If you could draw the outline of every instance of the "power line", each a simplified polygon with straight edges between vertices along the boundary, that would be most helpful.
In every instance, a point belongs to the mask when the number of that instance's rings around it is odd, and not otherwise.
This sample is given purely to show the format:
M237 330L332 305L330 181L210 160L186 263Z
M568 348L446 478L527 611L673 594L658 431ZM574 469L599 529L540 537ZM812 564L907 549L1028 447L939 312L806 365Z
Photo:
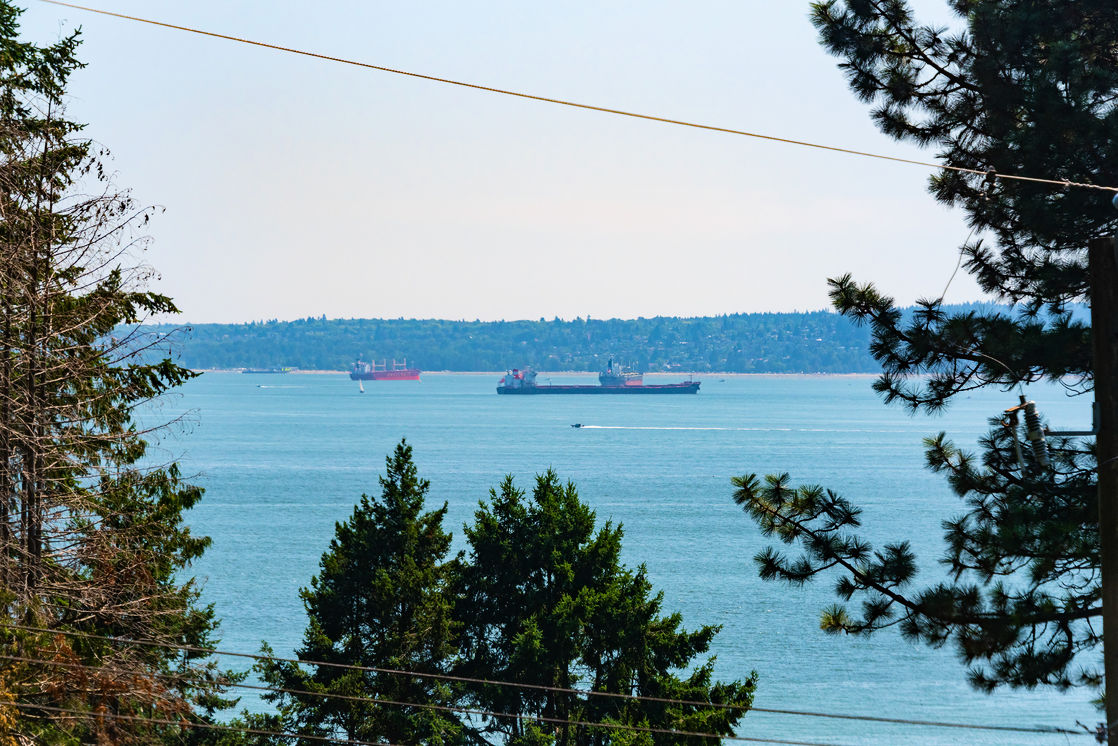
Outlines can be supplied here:
M544 685L493 680L365 666L270 656L108 636L11 624L5 624L6 628L104 640L113 642L167 648L192 652L307 665L424 678L580 695L619 698L637 702L645 701L666 704L749 711L763 713L908 725L1008 732L1083 735L1081 731L1056 727L1039 728L958 723L877 716L841 714L786 709L747 707L689 700L680 700L648 696L555 687ZM413 703L402 703L411 706L423 707ZM238 685L248 688L256 688L249 685ZM501 714L497 713L473 713L478 714Z
M12 624L0 624L0 628L4 628L51 634L57 634L129 644L175 649L189 652L245 658L260 661L273 661L323 667L447 681L580 695L623 699L631 701L644 701L667 704L734 710L745 710L752 709L735 705L610 692L564 688L539 684L514 682L396 669L300 659L221 650L153 641L148 641L78 632Z
M39 710L62 714L117 720L137 721L146 723L176 726L187 729L197 728L210 730L303 739L346 746L401 746L396 744L387 744L376 742L280 732L183 720L175 720L110 713L101 713L36 704L9 702L0 704L1 709L5 704L19 709L28 710Z
M991 180L996 179L1013 180L1072 188L1084 188L1118 193L1118 188L1073 181L1004 174L991 170L985 171L878 154L846 148L722 127L576 102L424 74L228 35L180 25L93 8L56 0L39 0L45 3L225 40L403 76L525 99L673 125L742 136L852 155L982 176Z
M972 228L960 249L959 248L957 263L936 303L942 303L963 262L967 246L976 229Z
M411 72L223 34L52 0L39 0L45 3L270 49L435 82L548 103L657 122L878 159L999 179L1014 180L1072 188L1084 188L1118 193L1118 188L1086 183L998 173L897 157L734 129L592 105ZM100 639L147 645L154 645L219 655L247 657L259 660L273 660L309 665L330 666L394 674L563 692L589 696L619 697L636 701L648 701L729 709L743 709L758 712L929 726L1041 733L1078 733L1078 731L966 724L762 708L746 708L739 706L590 691L394 670L282 658L106 637ZM355 699L359 698L229 683L228 686ZM645 732L718 738L723 736L679 731L635 728ZM522 718L526 716L450 708L441 708L468 713ZM420 707L427 705L371 699L361 701ZM557 722L594 727L623 727L614 725L552 720ZM222 729L270 735L286 734L229 728ZM743 740L776 743L802 743L761 739L737 738ZM83 714L79 712L36 705L36 708ZM140 718L130 718L172 724L181 723ZM192 723L189 727L221 727ZM347 744L370 743L361 741L342 741Z
M790 746L829 746L821 743L745 736L727 735L634 725L573 720L554 717L497 712L465 707L400 701L388 699L286 689L227 682L226 686L231 687L302 694L362 703L405 707L499 718L506 718L531 722L605 729L626 732L635 732L662 735L684 736L757 743L782 744ZM100 670L96 667L60 661L44 661L0 654L0 659L4 659L81 669ZM298 734L271 733L271 735L283 735L303 738ZM363 741L346 741L341 743L367 744ZM35 704L24 704L24 708L34 708ZM87 715L96 715L96 713L83 713Z
M214 682L224 686L269 691L278 691L374 704L408 707L496 718L506 718L529 722L608 729L617 731L679 736L758 743L785 744L792 746L827 746L817 742L813 742L731 735L615 723L601 723L544 716L499 712L456 706L409 702L379 698L374 698L243 684L231 682ZM210 650L211 653L349 669L419 676L427 675L409 672L348 665L296 660L240 653L233 653ZM8 628L53 632L120 642L136 643L189 651L205 651L205 649L159 643L153 643L57 630L53 631L7 624ZM99 670L97 667L63 661L48 661L0 654L0 659L5 659L73 668ZM482 680L457 677L437 676L443 679L474 681ZM485 682L510 686L533 686L502 682ZM558 690L582 694L590 693L577 690ZM709 703L694 703L709 706ZM641 699L635 696L628 699Z

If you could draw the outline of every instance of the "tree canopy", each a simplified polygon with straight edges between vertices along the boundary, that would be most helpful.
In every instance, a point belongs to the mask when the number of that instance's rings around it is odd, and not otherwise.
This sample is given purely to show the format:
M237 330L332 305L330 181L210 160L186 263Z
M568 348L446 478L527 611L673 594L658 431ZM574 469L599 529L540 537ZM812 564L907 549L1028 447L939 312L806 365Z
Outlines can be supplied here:
M600 319L491 321L395 319L309 319L238 324L202 324L192 326L181 344L181 363L191 368L284 368L348 370L356 358L379 361L404 358L423 370L498 371L513 367L528 367L548 371L568 370L601 371L609 358L641 372L686 371L767 372L871 372L875 364L866 350L869 334L829 310L804 313L761 313L689 318ZM169 327L156 327L154 331L170 331Z
M706 655L717 627L683 630L680 614L664 614L643 566L633 570L620 563L622 528L608 523L601 527L572 484L562 484L552 471L539 476L530 495L518 489L509 477L480 504L473 523L465 527L468 551L448 559L449 536L440 528L446 507L426 512L423 505L428 483L419 478L406 442L389 458L380 499L362 498L348 521L341 523L310 587L302 591L309 621L298 658L306 664L266 661L259 668L268 684L289 690L268 695L279 707L279 715L252 721L270 729L317 736L407 743L565 745L712 743L684 731L728 735L751 705L755 678L727 683L713 681L713 657L687 670L695 658Z
M0 646L7 660L0 670L5 712L0 721L4 742L68 743L83 742L148 743L169 734L188 741L196 737L176 724L201 721L222 704L219 673L205 655L162 646L206 646L216 625L212 610L199 603L199 589L184 572L209 543L183 525L183 513L198 501L202 491L184 481L176 465L152 466L145 458L145 432L134 416L139 408L194 375L166 359L140 359L150 341L139 326L150 315L176 312L171 299L144 289L148 273L138 258L149 213L108 181L103 152L81 136L81 125L66 119L63 103L69 77L79 66L77 33L44 47L18 41L18 9L0 1L0 611Z
M690 701L694 705L662 704L541 689L527 690L505 687L480 687L466 694L466 700L483 711L519 713L541 723L527 728L524 721L484 716L473 730L479 743L616 744L612 731L567 723L603 722L654 729L729 735L752 701L754 678L729 683L713 682L713 658L686 672L693 659L706 653L718 627L704 626L692 632L682 629L680 614L661 614L662 594L654 593L643 565L632 571L620 563L622 529L609 523L596 530L595 514L580 499L573 483L562 484L553 471L538 476L530 497L507 477L475 514L474 524L465 529L470 551L461 571L457 618L462 625L458 671L473 678L489 678L567 690L578 687L592 691ZM654 743L710 743L705 737L654 736Z
M428 482L419 478L410 447L403 441L386 460L386 475L380 478L381 495L376 499L363 495L348 521L337 524L335 536L320 563L320 572L301 593L308 617L303 646L296 652L299 659L348 666L344 668L316 665L310 673L296 664L270 660L261 666L264 681L283 690L267 696L280 707L281 721L299 733L358 740L435 744L457 742L459 727L454 718L424 706L377 705L375 699L445 706L451 703L450 692L442 680L351 668L357 666L444 675L454 652L449 589L451 565L446 562L451 538L441 527L447 507L424 513Z
M1001 178L1008 174L1112 186L1118 184L1118 8L1109 0L950 0L956 22L948 29L919 23L906 0L832 0L812 4L812 19L826 48L840 59L854 93L872 106L873 120L889 136L934 149L941 163L986 174L943 170L931 178L930 191L939 202L961 208L974 232L961 248L965 267L987 292L1010 304L1010 310L949 312L938 297L927 299L906 319L887 295L848 276L831 280L833 304L840 313L871 328L873 355L883 371L875 386L885 399L919 411L937 411L961 393L988 385L1024 395L1027 385L1043 380L1060 382L1073 394L1089 394L1093 385L1090 329L1070 313L1070 304L1088 300L1087 242L1114 233L1118 219L1106 191ZM821 486L795 485L788 474L736 477L734 497L768 534L803 550L797 558L769 547L756 556L762 577L801 584L827 572L838 572L838 604L823 613L823 629L866 634L897 625L908 637L934 645L953 643L977 687L1102 684L1096 653L1101 640L1098 518L1093 440L1043 436L1038 420L1021 426L1015 412L994 419L976 454L958 447L943 433L927 439L927 463L964 502L963 512L944 521L946 581L919 589L915 584L919 564L904 536L878 550L858 535L860 516L855 503ZM860 600L860 612L845 605Z

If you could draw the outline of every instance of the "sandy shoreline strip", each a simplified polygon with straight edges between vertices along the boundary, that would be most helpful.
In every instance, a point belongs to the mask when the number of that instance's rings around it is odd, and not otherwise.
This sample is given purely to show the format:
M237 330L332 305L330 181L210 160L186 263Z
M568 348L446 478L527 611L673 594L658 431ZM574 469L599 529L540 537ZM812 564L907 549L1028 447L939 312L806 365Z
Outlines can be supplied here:
M778 373L750 373L705 371L701 372L685 371L677 371L665 372L647 372L642 375L658 377L705 377L709 378L750 377L802 377L806 376L821 377L849 377L853 378L876 377L880 373L821 373L792 372ZM262 373L249 375L348 375L349 371L337 370L315 370L291 369L283 373ZM431 371L423 370L420 375L449 376L472 375L487 375L502 376L507 371ZM567 376L594 375L593 371L538 371L538 376ZM242 374L246 371L240 369L197 369L196 373L219 373Z

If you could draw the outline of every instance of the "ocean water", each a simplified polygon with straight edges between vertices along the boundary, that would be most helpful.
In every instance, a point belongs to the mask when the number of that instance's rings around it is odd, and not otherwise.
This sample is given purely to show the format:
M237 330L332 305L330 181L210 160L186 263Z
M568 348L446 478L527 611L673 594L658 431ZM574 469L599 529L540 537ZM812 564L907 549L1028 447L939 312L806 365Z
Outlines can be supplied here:
M386 455L406 436L421 474L431 482L430 505L449 504L447 526L462 549L462 525L506 473L530 490L534 475L550 467L575 484L599 518L623 524L625 563L646 565L653 585L664 593L664 611L680 610L686 626L723 625L713 644L717 676L725 680L760 674L755 707L1015 727L1073 727L1099 721L1088 690L975 692L967 685L964 668L952 650L913 645L888 630L868 639L827 636L818 627L819 611L833 602L831 578L798 589L759 580L751 557L769 543L731 499L733 475L789 472L796 483L820 483L862 506L865 535L877 545L908 538L922 563L925 581L939 576L941 521L962 511L942 480L923 469L922 437L945 430L960 444L972 445L986 430L988 418L1017 403L1016 392L982 392L959 400L943 417L910 416L897 407L884 407L871 390L869 376L705 376L698 395L655 397L515 397L495 395L498 375L423 374L423 382L366 382L364 394L342 374L249 375L209 372L164 401L155 416L180 420L155 443L155 458L175 457L207 494L186 519L194 531L212 537L214 545L190 571L204 583L204 599L217 605L222 650L256 652L265 639L283 656L298 647L306 623L298 591L308 585L339 521L346 520L361 493L376 494ZM1043 744L1090 743L1086 736L967 730L752 712L740 722L740 737L840 744L906 743ZM1088 397L1070 398L1058 385L1028 390L1054 429L1087 429L1091 423ZM555 376L554 382L593 382L592 376ZM250 709L266 707L249 692L241 702ZM649 383L679 380L679 376L648 376ZM244 661L230 657L228 668L244 668Z

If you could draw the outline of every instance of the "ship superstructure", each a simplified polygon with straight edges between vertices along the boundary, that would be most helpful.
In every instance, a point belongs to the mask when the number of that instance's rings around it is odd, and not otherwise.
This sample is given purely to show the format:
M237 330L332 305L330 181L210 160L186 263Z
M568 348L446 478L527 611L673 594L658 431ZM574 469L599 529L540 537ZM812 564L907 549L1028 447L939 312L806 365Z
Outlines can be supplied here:
M419 381L421 371L416 368L408 368L406 358L402 363L398 363L393 359L390 368L386 359L380 363L372 362L356 361L350 374L350 379L361 381L368 380L379 381L384 380L407 381Z
M689 381L677 383L645 385L640 373L626 373L614 369L611 360L608 368L599 375L599 385L583 385L541 384L537 383L537 373L529 368L509 370L500 380L497 387L497 393L504 395L581 394L693 394L698 392L700 385L699 381Z
M612 358L610 358L606 369L599 374L599 383L603 386L643 386L642 373L623 370L619 365L615 370Z

